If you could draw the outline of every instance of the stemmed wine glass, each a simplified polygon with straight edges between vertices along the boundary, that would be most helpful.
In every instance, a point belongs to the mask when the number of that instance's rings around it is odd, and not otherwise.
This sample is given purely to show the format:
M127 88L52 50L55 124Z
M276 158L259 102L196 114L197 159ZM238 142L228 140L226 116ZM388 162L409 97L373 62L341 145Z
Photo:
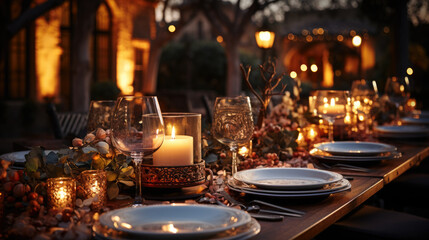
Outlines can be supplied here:
M398 124L400 121L400 107L402 106L408 101L410 94L409 80L408 77L390 77L392 78L388 78L386 83L385 92L390 102L391 102L396 105L395 106L396 110L395 119L395 124Z
M331 90L319 90L315 92L314 109L318 116L324 119L328 122L329 126L329 141L333 141L333 126L335 119L345 117L347 111L350 104L349 91Z
M253 130L254 126L253 122L252 111L249 97L240 96L238 97L217 97L215 101L214 109L213 134L214 138L223 144L228 146L232 154L232 174L237 173L237 149L239 145L249 142L253 134Z
M138 206L142 205L143 201L141 189L141 172L140 168L143 157L151 154L160 148L164 140L164 124L157 97L146 97L126 96L118 98L116 104L111 123L111 139L114 146L120 151L126 155L130 156L135 164L136 188L136 194L133 206Z
M376 84L374 81L371 85L369 81L362 79L353 81L350 94L351 94L351 101L353 112L358 113L363 113L365 117L365 124L368 125L371 121L371 110L375 101L376 101L378 97L377 92L375 88Z

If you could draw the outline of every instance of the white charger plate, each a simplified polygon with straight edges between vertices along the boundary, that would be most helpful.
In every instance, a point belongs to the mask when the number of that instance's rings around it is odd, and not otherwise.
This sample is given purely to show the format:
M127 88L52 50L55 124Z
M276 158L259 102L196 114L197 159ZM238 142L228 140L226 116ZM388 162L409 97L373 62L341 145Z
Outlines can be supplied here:
M348 141L339 141L337 142L328 142L316 144L315 143L314 147L322 151L324 151L334 155L347 156L368 156L391 152L398 150L396 147L388 144L373 142Z
M3 160L19 163L23 163L26 161L25 156L27 154L31 151L28 150L24 150L26 151L20 151L8 153L0 155L0 159L5 159ZM47 155L51 152L59 152L56 150L45 150L45 155Z
M401 121L407 124L409 124L424 125L429 124L429 117L405 117L401 119Z
M286 199L305 199L322 198L327 197L332 194L337 193L343 192L348 190L351 189L351 185L349 181L347 179L343 179L344 183L346 186L336 190L319 192L313 193L305 193L289 194L269 193L257 192L234 187L229 185L227 186L232 190L241 193L245 193L251 195L261 197L277 198Z
M327 153L316 148L314 148L309 151L310 155L315 158L323 160L337 161L346 162L376 162L378 161L391 159L400 157L402 154L396 151L372 156L344 156L332 155L329 153Z
M196 239L207 238L220 233L248 224L251 220L251 216L246 212L237 209L219 206L207 205L185 204L173 204L169 205L153 205L134 208L132 207L119 209L108 212L100 216L100 224L105 227L136 236L137 235L142 238L159 239Z
M259 188L268 189L286 189L290 190L305 189L315 189L324 187L325 185L340 181L343 177L342 175L334 172L316 169L302 168L257 168L248 170L240 171L234 174L234 178L239 181L254 185Z
M210 237L204 239L211 240L233 240L238 239L243 240L248 239L256 235L260 232L261 228L260 224L256 220L252 218L249 223L240 227L223 232ZM125 234L112 229L108 229L104 227L99 223L95 223L93 226L93 234L96 239L121 240L132 240L139 239L141 237L128 234Z
M279 194L283 194L285 195L290 194L294 195L299 194L307 194L316 193L331 192L348 186L348 182L347 180L343 178L343 179L337 182L327 185L324 187L319 189L301 190L277 190L263 189L257 188L251 185L248 185L242 182L236 180L232 178L230 178L227 183L229 187L231 187L242 190L254 192L258 193Z
M403 125L399 126L396 125L392 126L376 126L374 129L376 136L380 137L397 138L420 138L429 136L429 128L419 125Z

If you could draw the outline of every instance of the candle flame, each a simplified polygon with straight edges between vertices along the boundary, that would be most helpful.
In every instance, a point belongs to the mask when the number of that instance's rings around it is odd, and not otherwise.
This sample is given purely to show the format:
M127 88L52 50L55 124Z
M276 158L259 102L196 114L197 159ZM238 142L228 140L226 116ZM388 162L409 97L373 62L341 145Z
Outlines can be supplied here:
M175 139L175 129L173 125L172 130L171 139Z
M66 191L65 193L64 188L61 187L59 190L58 194L61 199L64 199L66 196Z

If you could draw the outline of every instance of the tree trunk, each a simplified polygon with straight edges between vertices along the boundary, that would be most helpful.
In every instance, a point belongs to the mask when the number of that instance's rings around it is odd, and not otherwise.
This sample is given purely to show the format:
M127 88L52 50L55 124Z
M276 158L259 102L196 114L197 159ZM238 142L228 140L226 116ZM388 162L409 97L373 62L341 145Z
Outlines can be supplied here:
M152 43L150 48L148 64L147 70L145 74L144 81L142 85L143 90L142 88L143 93L148 93L152 94L156 92L157 86L157 80L159 67L159 63L162 51L162 47L157 45L154 43Z
M88 0L78 0L77 5L78 5L77 18L72 37L71 64L72 103L72 111L79 112L87 112L89 108L90 98L90 88L92 73L90 63L90 40L94 27L96 12L102 0L86 1Z
M226 91L226 96L232 97L240 95L241 91L240 61L239 57L238 42L236 41L228 41L225 46L227 62L227 68Z

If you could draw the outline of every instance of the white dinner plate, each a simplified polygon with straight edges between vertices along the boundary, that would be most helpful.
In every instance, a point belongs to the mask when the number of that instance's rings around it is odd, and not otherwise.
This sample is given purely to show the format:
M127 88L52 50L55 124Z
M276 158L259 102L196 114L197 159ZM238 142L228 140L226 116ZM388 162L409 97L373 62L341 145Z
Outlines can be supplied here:
M351 189L351 185L349 181L347 179L343 179L344 183L346 186L335 190L312 193L304 193L290 194L268 193L259 192L247 190L239 188L236 188L230 185L227 186L232 190L240 193L244 193L249 194L254 196L265 197L273 198L290 199L305 199L318 198L327 197L332 194L342 192Z
M260 224L256 220L252 218L250 222L247 224L234 229L228 230L204 239L211 240L234 240L239 239L241 240L248 239L256 235L260 232L261 228ZM96 222L93 226L93 231L95 239L121 240L131 240L140 239L140 237L122 232L119 232L115 230L103 227L100 223Z
M302 190L279 190L261 189L256 187L252 185L248 185L235 179L231 178L228 181L228 186L238 189L255 192L258 193L279 194L294 194L292 195L299 194L303 194L318 193L329 192L337 190L348 186L348 182L347 180L343 178L343 179L337 182L327 185L322 188L318 189Z
M248 213L238 209L212 205L182 204L173 204L169 205L153 205L134 208L132 207L119 209L108 212L100 216L100 225L129 234L137 235L142 238L161 239L197 239L206 238L247 224L252 220Z
M411 113L412 115L417 116L429 118L429 111L425 110L413 110Z
M343 177L342 175L337 173L323 170L304 168L258 168L254 169L240 171L234 174L234 178L239 181L254 185L259 188L268 189L286 189L290 190L305 189L315 189L324 187L325 185L340 181Z
M312 157L317 158L323 160L337 161L346 162L375 162L383 160L391 159L401 157L401 153L397 152L398 151L386 153L372 156L343 156L333 155L329 153L327 153L316 148L314 148L309 151L309 153Z
M400 120L406 124L412 124L421 125L425 125L429 124L429 117L405 117Z
M373 142L348 141L347 141L340 141L336 142L328 142L316 144L315 143L314 147L322 151L324 151L333 155L348 156L365 156L376 155L384 153L392 152L397 150L396 147L388 144Z
M0 155L0 159L2 159L13 162L19 163L23 163L26 161L25 156L27 154L31 151L27 150L25 151L21 151L8 153ZM47 155L51 152L57 152L57 150L45 150L45 155Z
M420 138L429 136L429 128L425 127L426 126L414 125L404 125L398 126L394 125L396 126L378 126L374 127L375 135L379 137L396 138Z

